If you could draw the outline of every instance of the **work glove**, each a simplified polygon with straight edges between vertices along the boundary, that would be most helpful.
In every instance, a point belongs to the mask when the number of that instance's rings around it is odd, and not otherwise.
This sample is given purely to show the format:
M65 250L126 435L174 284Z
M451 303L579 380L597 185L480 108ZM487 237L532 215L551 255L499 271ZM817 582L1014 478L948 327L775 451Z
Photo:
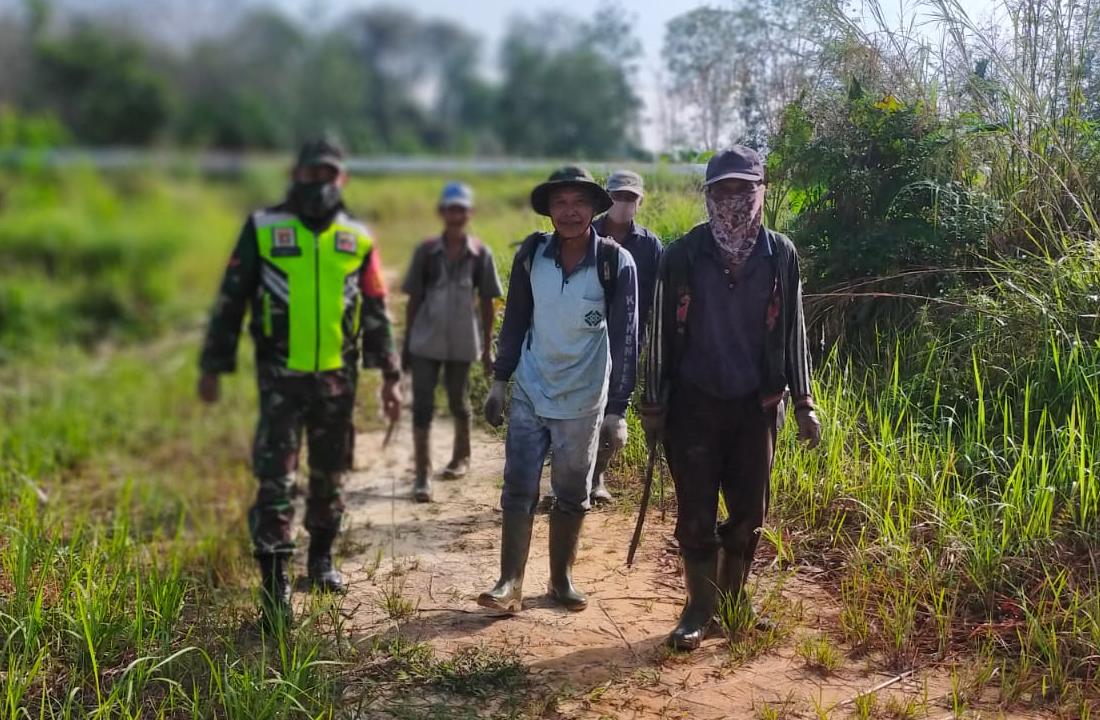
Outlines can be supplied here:
M652 446L658 441L663 440L665 430L666 418L667 413L665 407L659 404L643 404L639 409L640 420L645 434L648 445Z
M814 408L810 406L804 406L796 409L795 414L798 427L798 439L804 442L810 449L815 448L820 444L821 430L821 425Z
M503 422L503 418L507 381L495 380L492 385L484 406L484 416L489 425L493 427L500 427Z
M610 454L614 455L625 446L628 438L628 430L625 418L616 414L605 414L600 432L600 442L610 450Z

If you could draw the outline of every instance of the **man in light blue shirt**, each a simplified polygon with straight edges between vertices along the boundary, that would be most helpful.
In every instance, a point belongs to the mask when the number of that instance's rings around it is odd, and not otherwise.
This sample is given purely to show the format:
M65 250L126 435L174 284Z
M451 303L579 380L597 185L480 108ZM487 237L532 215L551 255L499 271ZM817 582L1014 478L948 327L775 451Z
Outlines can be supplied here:
M581 167L560 168L532 192L531 201L536 212L550 217L556 232L531 234L524 242L514 258L504 319L499 338L493 385L485 407L486 420L496 427L502 423L507 382L515 376L510 412L501 506L503 510L501 576L495 587L477 598L482 606L513 612L521 610L523 580L543 463L552 447L551 484L558 501L550 514L550 596L570 610L583 610L588 598L573 586L571 573L584 516L589 507L593 465L600 442L616 450L627 442L625 410L634 386L637 361L637 281L635 265L629 253L611 239L600 237L592 227L593 217L613 205L609 194Z

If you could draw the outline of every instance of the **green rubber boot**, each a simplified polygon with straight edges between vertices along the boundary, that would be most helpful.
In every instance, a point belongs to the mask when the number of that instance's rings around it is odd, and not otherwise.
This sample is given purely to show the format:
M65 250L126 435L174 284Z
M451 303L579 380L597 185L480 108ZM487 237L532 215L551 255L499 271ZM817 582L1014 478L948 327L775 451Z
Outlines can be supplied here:
M426 503L432 501L430 446L430 428L414 428L414 439L415 473L413 489L414 500L419 503Z
M550 596L570 611L580 611L586 609L588 602L587 596L573 585L571 573L584 520L584 514L566 514L556 508L550 511L549 534L550 584L549 589Z
M685 584L687 594L686 601L677 625L666 641L667 646L679 651L689 651L697 649L705 637L714 617L717 604L717 571L716 554L712 551L702 557L690 557L681 551Z
M480 606L512 613L519 612L522 608L522 587L530 546L534 517L528 513L504 511L502 520L501 571L499 580L491 590L480 594L477 601Z
M471 453L470 430L471 432L470 420L468 416L464 418L454 418L455 427L454 446L452 458L442 472L442 477L446 479L458 479L466 476L469 468Z

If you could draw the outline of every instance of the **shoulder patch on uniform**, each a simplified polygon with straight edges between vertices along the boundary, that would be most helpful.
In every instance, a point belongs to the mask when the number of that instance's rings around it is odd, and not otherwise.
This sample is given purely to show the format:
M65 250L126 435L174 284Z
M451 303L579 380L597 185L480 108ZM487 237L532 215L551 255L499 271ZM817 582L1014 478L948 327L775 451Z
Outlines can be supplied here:
M301 250L298 244L295 227L277 227L272 230L272 242L271 255L274 257L297 256L301 254Z
M372 234L369 227L364 223L345 211L342 211L337 217L336 222L340 225L346 226L351 231L371 238Z
M351 254L356 254L358 250L358 238L355 233L342 231L335 232L335 251Z

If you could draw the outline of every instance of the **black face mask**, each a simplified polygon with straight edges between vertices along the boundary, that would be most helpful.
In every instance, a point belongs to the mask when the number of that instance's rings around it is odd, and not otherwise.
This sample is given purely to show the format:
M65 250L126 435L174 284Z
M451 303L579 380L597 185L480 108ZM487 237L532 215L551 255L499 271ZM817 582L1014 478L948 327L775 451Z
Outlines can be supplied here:
M328 218L339 207L341 200L340 188L333 182L292 183L289 193L289 199L296 211L306 219L315 220L320 220Z

